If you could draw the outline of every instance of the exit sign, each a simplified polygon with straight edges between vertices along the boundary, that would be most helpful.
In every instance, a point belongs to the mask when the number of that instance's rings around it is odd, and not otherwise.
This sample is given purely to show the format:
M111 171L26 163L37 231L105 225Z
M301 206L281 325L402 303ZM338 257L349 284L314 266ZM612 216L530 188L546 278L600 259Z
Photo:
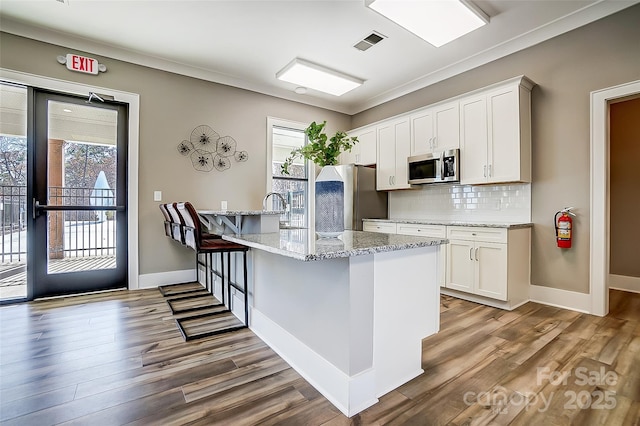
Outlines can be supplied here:
M87 57L71 54L66 54L66 67L70 70L85 73L97 75L99 71L99 64L97 60L93 58Z

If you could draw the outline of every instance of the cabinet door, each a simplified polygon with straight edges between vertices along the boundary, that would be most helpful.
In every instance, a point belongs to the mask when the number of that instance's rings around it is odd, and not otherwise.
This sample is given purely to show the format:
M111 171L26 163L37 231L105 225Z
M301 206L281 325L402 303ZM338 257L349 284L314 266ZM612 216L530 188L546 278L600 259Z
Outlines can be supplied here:
M507 182L520 180L520 135L518 86L515 86L487 94L489 139L488 150L488 182Z
M415 114L410 117L411 131L410 155L419 155L429 153L433 151L432 145L434 136L433 119L432 110L426 110Z
M359 143L354 146L350 152L345 151L340 154L339 161L340 164L359 164L360 154L360 145ZM349 136L357 136L354 134L349 134Z
M410 188L408 181L408 164L407 160L410 155L410 130L409 119L407 118L394 123L395 139L395 155L396 169L393 181L394 189L403 189Z
M460 102L460 134L461 138L460 142L461 152L461 184L470 184L485 183L487 179L487 151L488 141L487 118L487 107L486 96L481 95L464 99Z
M473 293L474 289L475 269L474 251L475 247L473 241L455 240L451 240L447 247L447 253L446 288Z
M385 123L377 127L377 165L376 169L377 185L377 190L386 190L393 189L393 179L395 175L396 162L395 147L395 128L392 123Z
M474 251L474 259L476 264L475 283L475 294L505 301L507 300L507 244L477 242Z
M390 222L375 222L365 221L363 224L363 231L368 232L376 232L381 233L396 234L396 223Z
M376 139L377 137L375 128L371 128L361 132L358 136L359 142L355 145L359 147L359 157L355 164L368 165L376 164L377 159L376 156Z
M434 109L433 113L434 121L434 137L433 141L434 151L442 151L459 148L460 146L460 127L459 102L456 102L443 105Z

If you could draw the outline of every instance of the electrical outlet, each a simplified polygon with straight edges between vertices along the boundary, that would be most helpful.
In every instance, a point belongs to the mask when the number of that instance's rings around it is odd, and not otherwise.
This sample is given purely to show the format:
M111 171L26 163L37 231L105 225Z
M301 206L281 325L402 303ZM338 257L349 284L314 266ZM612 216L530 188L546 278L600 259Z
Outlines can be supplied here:
M153 197L154 201L162 201L162 191L154 191Z
M222 211L226 211L227 209L227 201L221 201L221 209Z

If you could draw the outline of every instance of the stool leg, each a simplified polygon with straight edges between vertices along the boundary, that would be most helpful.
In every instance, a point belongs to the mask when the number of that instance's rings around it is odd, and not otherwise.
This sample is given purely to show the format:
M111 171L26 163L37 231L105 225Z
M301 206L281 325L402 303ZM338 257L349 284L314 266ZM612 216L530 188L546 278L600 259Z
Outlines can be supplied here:
M205 272L204 270L205 276L205 286L207 290L207 291L211 291L210 288L209 284L210 278L210 253L204 253L205 259Z
M231 262L231 252L227 252L227 261L228 269L227 286L229 298L229 311L232 312L232 303L233 297L231 291L231 278L232 280L231 273L232 269Z
M243 258L244 292L244 301L245 307L244 305L245 315L245 327L249 327L248 292L248 284L247 261L247 251L243 251Z

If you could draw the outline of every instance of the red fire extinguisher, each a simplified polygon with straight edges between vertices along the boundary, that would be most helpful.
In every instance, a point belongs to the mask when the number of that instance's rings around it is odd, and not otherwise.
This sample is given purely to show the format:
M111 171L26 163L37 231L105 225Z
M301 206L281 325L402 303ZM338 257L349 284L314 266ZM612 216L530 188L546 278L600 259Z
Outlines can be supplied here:
M556 213L554 218L554 222L556 234L557 246L560 248L571 248L572 242L572 218L569 216L577 216L570 210L574 207L567 207ZM559 214L561 216L558 218Z

